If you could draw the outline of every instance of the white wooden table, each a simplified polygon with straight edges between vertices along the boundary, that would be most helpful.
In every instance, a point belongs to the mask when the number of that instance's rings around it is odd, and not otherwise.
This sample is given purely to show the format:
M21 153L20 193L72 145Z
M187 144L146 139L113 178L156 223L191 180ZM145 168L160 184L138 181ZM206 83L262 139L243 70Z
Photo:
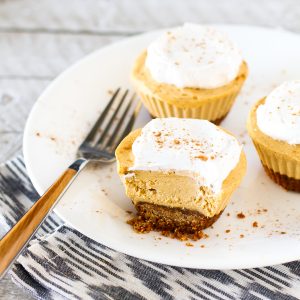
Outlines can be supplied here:
M187 21L201 23L228 23L249 24L272 27L279 27L300 33L300 0L294 0L209 0L73 0L0 0L0 162L3 162L21 152L22 144L22 134L25 122L31 108L38 96L54 77L77 60L92 51L107 44L137 33L162 27L174 26ZM26 294L12 283L8 276L0 283L0 299L33 299L30 295Z

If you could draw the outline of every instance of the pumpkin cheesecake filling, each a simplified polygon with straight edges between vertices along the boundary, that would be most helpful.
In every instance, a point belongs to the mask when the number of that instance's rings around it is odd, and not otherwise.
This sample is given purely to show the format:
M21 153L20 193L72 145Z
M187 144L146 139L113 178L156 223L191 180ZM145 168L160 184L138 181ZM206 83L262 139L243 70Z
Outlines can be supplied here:
M131 199L137 210L138 216L132 224L136 230L141 231L159 230L180 233L199 234L199 231L211 225L219 216L226 206L232 193L238 186L245 172L246 166L246 159L236 139L222 129L204 120L168 118L166 119L155 119L148 123L142 130L138 129L127 136L118 147L116 153L118 164L118 171L124 184L127 196Z

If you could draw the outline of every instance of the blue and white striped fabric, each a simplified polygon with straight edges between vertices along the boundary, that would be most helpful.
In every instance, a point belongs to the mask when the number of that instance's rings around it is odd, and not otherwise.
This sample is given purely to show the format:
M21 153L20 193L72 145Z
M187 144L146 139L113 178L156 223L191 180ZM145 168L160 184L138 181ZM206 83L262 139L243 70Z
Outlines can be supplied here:
M161 265L141 260L122 254L93 241L75 230L64 225L53 213L47 220L30 245L21 256L11 272L13 281L39 299L150 299L264 299L300 299L300 261L271 267L242 270L216 271L188 269ZM8 230L22 215L38 197L26 173L23 159L19 157L0 167L0 227Z

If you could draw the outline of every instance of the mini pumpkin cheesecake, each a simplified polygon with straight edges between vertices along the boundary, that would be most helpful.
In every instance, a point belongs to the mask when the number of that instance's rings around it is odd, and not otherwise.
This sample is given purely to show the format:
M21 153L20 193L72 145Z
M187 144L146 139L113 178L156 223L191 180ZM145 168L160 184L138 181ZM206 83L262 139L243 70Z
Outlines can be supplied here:
M143 129L135 130L124 139L117 148L116 153L119 174L124 184L127 196L131 199L137 210L137 217L131 222L135 229L140 232L154 230L172 233L177 237L187 234L197 238L202 237L201 230L210 226L217 220L225 208L232 194L241 182L246 170L246 158L237 140L230 134L210 122L205 120L170 118L160 118L151 120Z
M282 84L273 91L266 97L258 101L253 107L250 112L247 124L248 132L252 139L263 166L268 176L276 183L288 190L300 192L300 80L294 80Z
M192 24L185 24L184 26L178 27L164 33L155 41L136 59L131 76L132 83L147 109L153 117L172 117L205 119L218 124L224 119L230 110L248 74L248 68L246 62L242 59L239 49L230 41L226 35L211 27Z

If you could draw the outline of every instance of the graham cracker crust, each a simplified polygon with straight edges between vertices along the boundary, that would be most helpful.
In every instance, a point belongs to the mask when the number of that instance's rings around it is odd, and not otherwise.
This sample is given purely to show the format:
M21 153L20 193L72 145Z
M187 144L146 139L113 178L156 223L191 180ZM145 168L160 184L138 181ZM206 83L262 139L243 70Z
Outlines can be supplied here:
M292 178L285 175L283 175L277 172L275 172L263 164L264 169L268 176L276 183L280 185L287 190L291 191L300 192L300 180L298 179Z
M187 209L173 208L144 202L136 203L137 215L126 223L131 225L136 232L141 233L146 233L152 231L158 231L162 233L162 235L181 240L185 240L189 239L196 240L208 237L202 230L210 226L218 219L222 212L210 218L205 216L199 212Z
M228 113L225 114L225 115L213 121L209 121L215 124L216 125L220 125L223 120L227 117ZM153 119L157 118L151 114L150 115L152 119Z

